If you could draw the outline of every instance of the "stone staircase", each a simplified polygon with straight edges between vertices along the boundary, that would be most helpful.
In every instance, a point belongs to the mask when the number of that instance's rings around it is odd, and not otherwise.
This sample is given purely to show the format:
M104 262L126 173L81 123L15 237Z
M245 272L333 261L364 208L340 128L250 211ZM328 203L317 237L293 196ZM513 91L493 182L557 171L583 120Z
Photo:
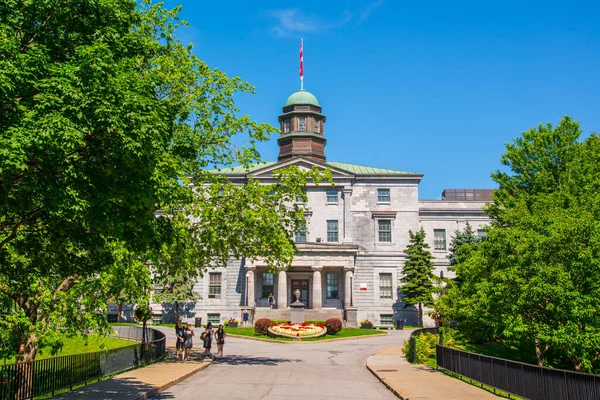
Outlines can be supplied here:
M329 318L338 318L343 321L343 310L339 309L322 309L318 310L310 309L305 309L305 321L325 320ZM256 308L254 318L255 321L261 318L268 318L272 320L291 320L291 309L278 309L260 308Z

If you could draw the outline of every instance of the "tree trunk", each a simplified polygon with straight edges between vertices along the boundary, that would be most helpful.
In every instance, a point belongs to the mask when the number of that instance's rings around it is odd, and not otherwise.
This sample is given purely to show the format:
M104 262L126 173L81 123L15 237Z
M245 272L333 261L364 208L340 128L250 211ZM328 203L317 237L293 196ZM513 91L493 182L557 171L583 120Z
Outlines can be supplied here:
M422 304L420 301L418 304L418 323L420 327L423 327L423 313Z
M17 388L16 393L16 399L33 397L33 371L34 371L32 362L34 361L38 350L37 336L34 334L30 334L24 338L25 340L18 343L17 365L16 376L16 382L20 382L20 384Z
M543 355L544 353L541 348L540 340L537 338L534 340L535 346L536 360L538 365L541 366L543 366Z
M175 321L176 323L179 319L179 302L177 301L176 300L174 304L175 306L175 311L174 313L175 317Z
M119 302L118 311L117 319L117 323L121 322L122 313L123 307L123 301Z

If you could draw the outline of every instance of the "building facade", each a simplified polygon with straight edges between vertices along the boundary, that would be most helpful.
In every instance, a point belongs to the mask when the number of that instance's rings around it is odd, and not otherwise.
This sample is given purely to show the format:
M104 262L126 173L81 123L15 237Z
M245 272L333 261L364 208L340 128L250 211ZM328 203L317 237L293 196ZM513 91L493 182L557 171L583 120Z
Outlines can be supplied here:
M250 176L266 184L274 183L272 171L291 165L307 168L331 168L334 185L308 185L306 189L307 202L300 205L304 208L307 223L306 231L296 232L298 253L288 270L271 273L264 264L232 259L226 268L209 270L197 284L195 290L202 300L180 306L180 315L184 321L193 322L194 318L202 318L202 322L220 323L231 318L240 319L243 310L248 310L252 319L267 317L278 320L290 319L290 303L294 301L293 294L298 288L302 302L306 305L305 318L309 320L321 320L331 317L343 319L347 326L354 326L367 318L377 326L394 325L399 319L414 326L418 319L415 307L405 308L402 299L400 280L406 255L403 251L409 244L409 230L425 229L427 242L434 257L435 275L452 278L448 270L449 242L455 230L463 229L468 222L481 236L489 220L482 208L490 198L490 190L445 190L441 200L419 200L418 192L422 174L399 170L394 170L326 161L325 117L316 97L302 89L289 97L279 118L281 133L278 142L280 149L278 161L259 164L248 170L237 167L222 170L232 181L243 184ZM154 304L153 308L167 322L171 313L168 305ZM273 309L269 307L268 296L272 293L276 301ZM434 324L430 318L424 317L425 324Z

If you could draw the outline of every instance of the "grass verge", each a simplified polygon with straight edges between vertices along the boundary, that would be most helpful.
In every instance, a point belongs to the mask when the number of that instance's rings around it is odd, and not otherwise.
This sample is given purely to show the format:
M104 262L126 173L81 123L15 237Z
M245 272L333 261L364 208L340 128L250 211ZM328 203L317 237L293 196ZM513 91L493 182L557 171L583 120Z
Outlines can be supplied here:
M61 340L63 343L62 347L57 353L53 354L51 347L41 347L36 356L36 360L69 355L101 351L132 345L133 341L124 340L115 338L92 335L87 335L87 338L83 336L77 336L71 337L65 336ZM5 359L7 364L11 364L15 362L15 357ZM5 361L2 358L2 363Z

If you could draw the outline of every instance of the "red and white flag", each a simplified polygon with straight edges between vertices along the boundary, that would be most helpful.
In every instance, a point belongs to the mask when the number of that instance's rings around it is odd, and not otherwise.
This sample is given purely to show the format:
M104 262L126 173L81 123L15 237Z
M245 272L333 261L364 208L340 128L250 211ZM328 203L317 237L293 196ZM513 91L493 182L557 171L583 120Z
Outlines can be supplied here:
M301 38L299 57L300 55L300 66L299 71L301 82L301 87L303 90L303 78L304 74L303 69L303 41Z

